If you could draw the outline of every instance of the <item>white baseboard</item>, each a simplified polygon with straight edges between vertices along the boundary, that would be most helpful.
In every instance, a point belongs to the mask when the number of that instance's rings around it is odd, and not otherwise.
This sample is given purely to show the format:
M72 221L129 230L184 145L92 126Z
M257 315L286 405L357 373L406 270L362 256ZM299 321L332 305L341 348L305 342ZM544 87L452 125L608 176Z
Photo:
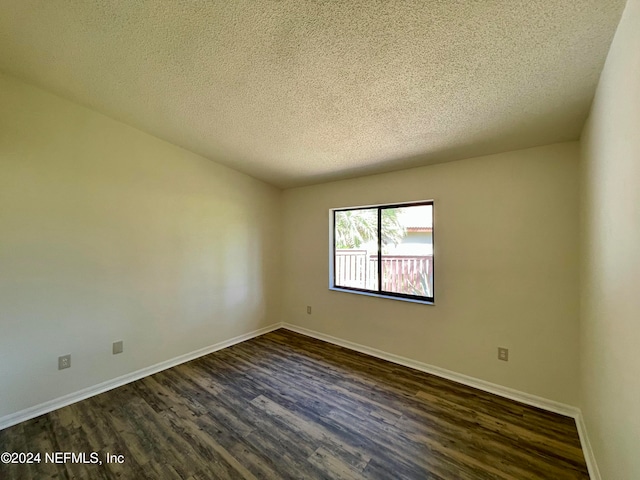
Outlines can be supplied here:
M585 422L581 410L575 418L578 432L583 452L591 480L601 480L602 478L599 471L593 450L588 436Z
M431 374L487 392L555 413L574 418L586 463L591 480L601 480L601 478L587 433L581 410L577 407L562 403L472 377L432 365L417 361L328 335L312 330L283 322L283 328L311 337L366 354L401 365Z
M283 327L292 331L366 354L440 377L510 399L559 414L575 418L580 411L577 407L572 406L520 391L435 366L352 342L343 340L338 338L291 324L285 323Z
M267 333L282 327L281 322L202 348L133 372L63 396L5 416L0 418L0 430L47 413L124 385L161 371L242 342Z
M602 480L600 475L589 439L581 410L577 407L554 401L428 364L335 337L288 323L278 323L171 359L46 402L0 418L0 430L132 382L175 366L281 328L287 329L301 334L411 368L431 374L490 393L549 411L574 418L591 480Z

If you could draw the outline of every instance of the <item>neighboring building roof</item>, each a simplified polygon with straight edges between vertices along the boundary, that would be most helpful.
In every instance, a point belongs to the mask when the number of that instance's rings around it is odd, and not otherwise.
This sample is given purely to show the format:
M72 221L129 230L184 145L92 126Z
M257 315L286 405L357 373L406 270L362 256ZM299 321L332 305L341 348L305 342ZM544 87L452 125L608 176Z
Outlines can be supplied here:
M401 209L399 217L401 223L408 231L415 232L428 232L432 231L433 223L433 215L432 217L433 208L430 204L423 206L416 206Z

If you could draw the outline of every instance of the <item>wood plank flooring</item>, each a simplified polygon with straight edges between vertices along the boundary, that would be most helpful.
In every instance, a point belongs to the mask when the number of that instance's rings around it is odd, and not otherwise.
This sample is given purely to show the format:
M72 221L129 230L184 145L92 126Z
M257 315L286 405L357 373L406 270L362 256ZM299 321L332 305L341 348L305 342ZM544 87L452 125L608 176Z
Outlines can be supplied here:
M124 455L124 464L44 463L24 465L0 465L0 479L88 478L93 479L394 479L587 479L588 475L573 420L426 374L281 329L0 431L0 452L82 452L98 452L103 463L106 453Z

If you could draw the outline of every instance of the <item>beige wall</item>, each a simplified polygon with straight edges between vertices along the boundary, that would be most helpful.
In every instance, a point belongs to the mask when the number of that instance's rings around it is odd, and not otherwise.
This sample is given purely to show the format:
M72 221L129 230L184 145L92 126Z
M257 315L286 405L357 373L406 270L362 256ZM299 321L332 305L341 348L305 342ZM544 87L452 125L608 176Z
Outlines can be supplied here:
M280 236L279 190L86 109L1 75L0 80L0 417L25 408L279 321L278 292ZM72 353L72 369L57 371L57 356ZM125 353L111 356L111 343L124 339Z
M605 65L589 119L582 136L581 182L582 200L581 375L581 404L590 438L602 476L606 479L640 479L640 78L640 0L629 0Z
M578 343L578 277L577 273L578 197L577 185L578 143L566 143L284 191L283 320L306 328L571 405L577 405ZM329 243L329 208L425 199L435 199L435 260L436 306L428 306L328 290ZM497 360L497 346L510 347L510 362ZM312 315L306 315L306 305L313 306Z

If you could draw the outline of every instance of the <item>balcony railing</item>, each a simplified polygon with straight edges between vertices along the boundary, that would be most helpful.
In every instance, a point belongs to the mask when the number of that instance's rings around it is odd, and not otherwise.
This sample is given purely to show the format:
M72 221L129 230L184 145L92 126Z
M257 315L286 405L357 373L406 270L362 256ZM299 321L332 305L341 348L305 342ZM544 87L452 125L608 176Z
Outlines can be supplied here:
M382 255L382 290L384 291L431 297L433 296L433 255ZM339 286L378 291L378 259L376 254L368 254L367 250L346 249L344 250L336 250L335 263L335 284Z

